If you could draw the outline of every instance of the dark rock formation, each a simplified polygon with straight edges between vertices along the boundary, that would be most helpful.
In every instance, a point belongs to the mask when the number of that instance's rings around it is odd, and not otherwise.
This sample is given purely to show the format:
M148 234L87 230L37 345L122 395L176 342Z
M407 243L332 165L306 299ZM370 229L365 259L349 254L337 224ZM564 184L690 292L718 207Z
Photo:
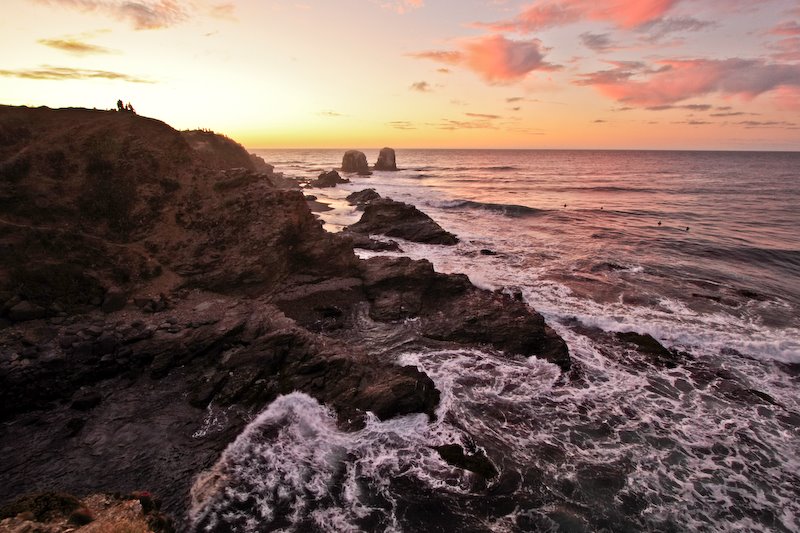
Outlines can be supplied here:
M328 172L322 172L317 179L310 183L310 187L321 188L335 187L337 184L350 183L350 179L343 179L335 169Z
M348 150L343 157L341 171L348 173L357 173L360 175L367 175L371 174L367 160L366 155L362 152L355 150Z
M255 154L250 154L251 162L255 171L266 174L274 174L274 166L268 163L261 157Z
M429 338L465 344L488 345L499 350L527 356L534 355L554 363L567 372L571 363L566 344L553 330L547 327L542 317L523 303L506 294L481 290L473 286L465 275L442 274L434 271L431 263L425 260L415 261L408 258L375 257L362 262L362 275L367 296L371 301L370 315L373 319L383 321L420 317L420 332Z
M376 190L369 188L371 189L366 189L356 192L352 193L345 198L351 205L355 205L362 206L381 198L380 194L375 191Z
M353 247L373 251L402 251L399 245L395 240L382 241L372 238L367 235L348 231L342 232L342 236L350 240Z
M477 474L487 480L493 479L497 476L498 472L496 468L486 456L482 450L476 450L466 454L463 446L456 444L440 445L435 448L442 459L453 466L467 470Z
M396 158L395 151L391 148L386 147L381 149L376 163L374 167L375 170L386 171L397 171Z
M459 242L456 236L444 230L426 214L418 210L415 206L386 198L373 201L366 205L364 213L359 221L349 227L350 231L361 233L376 233L422 243L433 244L454 245Z
M363 231L352 236L328 234L310 212L302 191L282 189L272 175L252 169L253 160L232 141L197 133L182 134L161 123L132 114L82 110L0 108L0 167L27 153L29 164L16 167L15 181L0 180L0 395L2 504L27 492L62 489L80 494L151 489L164 498L164 509L182 520L192 477L212 464L253 415L279 395L299 390L332 407L343 430L361 427L367 410L382 419L414 412L433 415L440 396L430 378L416 368L394 366L390 353L374 357L369 334L357 320L366 313L389 329L394 321L415 316L419 342L477 345L549 359L566 370L569 361L564 343L547 328L539 315L511 297L474 288L465 276L438 274L428 262L381 257L362 262L353 254L353 242L373 231L429 242L458 242L415 207L388 200L372 201L358 225Z

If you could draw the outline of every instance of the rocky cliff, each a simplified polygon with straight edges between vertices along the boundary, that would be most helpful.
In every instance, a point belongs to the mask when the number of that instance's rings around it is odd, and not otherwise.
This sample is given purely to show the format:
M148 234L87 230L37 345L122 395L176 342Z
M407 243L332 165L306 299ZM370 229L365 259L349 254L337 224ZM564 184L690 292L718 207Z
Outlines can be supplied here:
M368 335L361 329L366 322L400 330L416 345L468 345L549 359L566 371L570 367L566 347L535 311L505 295L478 290L464 277L436 273L428 262L397 258L356 259L349 238L325 232L308 209L301 191L280 188L284 181L231 140L206 132L180 133L161 122L124 112L35 109L0 106L0 415L1 419L0 504L24 493L57 489L83 494L149 489L164 499L164 509L182 522L192 477L210 466L252 415L281 394L301 390L333 408L343 429L360 427L368 410L382 419L417 411L434 417L439 394L430 378L415 368L394 365L391 351L374 355L374 327Z

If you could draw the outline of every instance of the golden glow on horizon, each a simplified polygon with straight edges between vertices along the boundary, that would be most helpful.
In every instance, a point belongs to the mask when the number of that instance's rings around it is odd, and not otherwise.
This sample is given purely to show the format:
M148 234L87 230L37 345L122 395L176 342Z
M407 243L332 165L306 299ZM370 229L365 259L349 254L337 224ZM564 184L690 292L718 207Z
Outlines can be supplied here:
M0 93L3 104L112 108L118 98L132 102L140 114L160 119L179 129L209 128L233 137L250 148L293 147L510 148L800 149L800 50L789 49L797 38L792 23L800 18L792 0L774 0L769 7L742 12L705 0L692 3L645 0L639 11L581 10L583 0L546 0L561 5L575 19L563 24L524 11L537 2L457 4L428 2L400 13L369 0L311 1L301 4L286 1L182 2L179 14L150 11L147 18L132 18L118 0L99 3L88 0L7 0L0 28ZM33 79L45 77L56 66L62 79Z

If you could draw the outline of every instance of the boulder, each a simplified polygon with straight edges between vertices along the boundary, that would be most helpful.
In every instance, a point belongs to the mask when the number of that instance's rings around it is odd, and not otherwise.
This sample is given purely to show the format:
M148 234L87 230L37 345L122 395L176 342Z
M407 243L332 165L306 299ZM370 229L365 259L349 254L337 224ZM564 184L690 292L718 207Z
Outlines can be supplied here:
M375 191L376 190L369 188L371 189L364 189L364 190L352 193L345 198L351 205L355 205L362 206L371 202L377 200L381 198L380 194Z
M388 171L397 171L395 151L391 148L386 147L380 150L377 162L374 167L375 170Z
M494 478L499 474L494 464L486 457L484 450L475 450L471 453L465 452L464 448L458 444L447 444L434 447L444 461L453 466L470 471L488 480Z
M347 183L351 180L342 178L336 170L333 170L321 173L318 178L310 183L311 187L322 188L334 187L338 184Z
M367 175L371 174L367 160L366 155L362 152L355 150L348 150L343 157L341 171L349 173L357 173L360 175Z
M410 241L431 244L454 245L460 242L456 236L446 231L428 216L412 205L388 199L379 199L366 205L364 213L359 221L349 227L350 231L358 233L375 233L393 237L402 238Z
M19 322L43 318L47 313L45 309L37 305L27 301L21 301L9 309L8 313L8 317L10 320Z
M102 304L102 312L109 313L123 309L127 303L127 296L124 291L123 291L117 287L110 287L107 291Z

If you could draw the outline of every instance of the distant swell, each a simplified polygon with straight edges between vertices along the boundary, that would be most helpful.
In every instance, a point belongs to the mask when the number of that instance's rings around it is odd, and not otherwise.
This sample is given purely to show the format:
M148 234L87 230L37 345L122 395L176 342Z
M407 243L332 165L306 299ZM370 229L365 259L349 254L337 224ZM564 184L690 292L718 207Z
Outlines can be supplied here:
M800 275L800 250L792 249L771 249L755 247L729 247L694 244L684 244L684 249L699 256L735 261L747 264L767 264L787 270Z
M559 186L555 187L543 187L543 189L561 192L591 192L595 193L600 192L613 193L611 192L632 193L656 193L661 191L649 188L637 187L613 186L591 186L587 187L581 186Z
M497 171L510 171L517 170L517 167L511 166L491 166L487 167L483 167L482 170Z
M447 209L480 209L498 213L510 217L521 217L536 216L546 211L522 205L508 204L501 204L489 203L465 200L464 201L458 200L439 205L439 207Z

